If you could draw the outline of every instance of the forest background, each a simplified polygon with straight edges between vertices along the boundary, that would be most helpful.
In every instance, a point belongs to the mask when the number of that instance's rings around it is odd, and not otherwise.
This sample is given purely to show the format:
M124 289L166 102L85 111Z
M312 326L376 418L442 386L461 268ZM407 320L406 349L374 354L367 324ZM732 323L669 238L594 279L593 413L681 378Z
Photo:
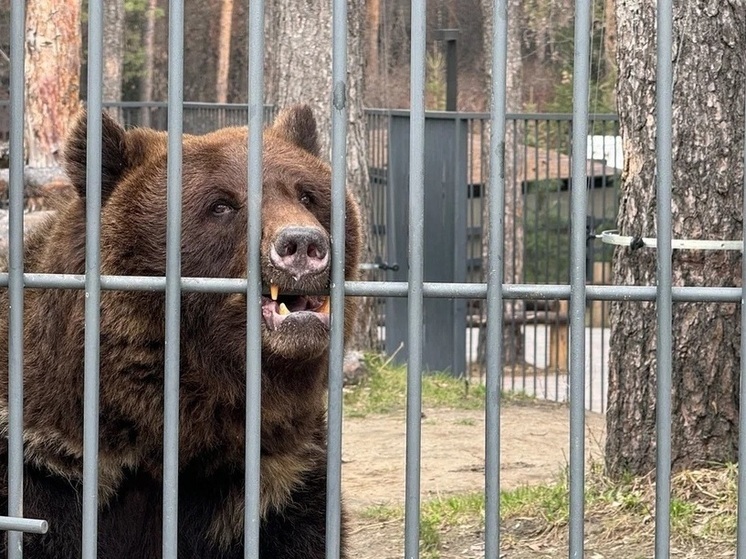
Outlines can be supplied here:
M185 0L184 100L189 101L243 103L247 101L248 35L248 0ZM510 6L520 32L520 109L527 112L571 112L572 93L573 31L573 0L527 0ZM107 49L107 56L122 58L105 62L121 66L121 90L107 91L105 101L165 101L167 93L168 33L167 0L121 0L107 3L105 41L121 37L122 48ZM445 109L445 45L436 38L439 29L458 29L458 108L462 111L485 111L489 102L484 90L484 18L480 0L433 0L428 3L427 105L430 110ZM370 108L407 108L409 103L410 5L409 0L366 0L361 24L364 34L364 80L363 105ZM590 109L594 112L614 112L614 84L615 80L613 4L611 0L593 0L593 11ZM0 1L0 100L7 99L9 74L9 0ZM86 59L84 51L81 57L81 97L86 98ZM84 50L87 42L86 4L82 2L82 42ZM35 4L49 3L51 9L54 0L35 0Z

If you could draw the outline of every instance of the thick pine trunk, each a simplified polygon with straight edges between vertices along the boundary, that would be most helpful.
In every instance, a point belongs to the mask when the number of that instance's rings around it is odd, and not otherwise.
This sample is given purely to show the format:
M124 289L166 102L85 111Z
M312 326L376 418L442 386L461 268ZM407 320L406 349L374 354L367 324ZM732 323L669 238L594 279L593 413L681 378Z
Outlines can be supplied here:
M25 60L26 82L26 137L28 164L33 167L53 167L59 164L66 135L80 107L79 96L80 53L81 47L80 12L80 0L35 0L26 3L26 47Z
M679 239L741 239L744 131L744 84L746 80L746 5L742 2L708 2L694 0L675 4L674 22L673 179L673 237ZM673 323L673 460L675 470L737 459L740 312L738 304L704 303L675 303ZM619 66L617 97L625 157L618 225L622 235L656 237L655 162L656 115L655 106L655 1L631 2L617 1L617 54ZM645 474L655 468L656 360L656 306L652 303L617 302L612 305L606 455L607 469L613 474ZM675 286L741 286L741 255L736 251L673 251L673 280ZM615 284L652 285L656 283L656 250L646 248L617 250L613 270Z
M332 16L329 3L320 1L278 0L267 4L266 25L266 43L267 55L265 75L269 102L280 108L296 103L306 103L312 107L318 123L322 155L328 159L330 154L331 126L332 66ZM349 0L348 5L348 65L346 98L349 124L347 131L347 181L362 206L361 219L364 233L363 237L369 244L370 234L368 209L372 207L368 173L365 122L362 100L363 86L363 37L364 0ZM375 299L362 299L355 333L350 345L356 349L376 348L376 332ZM371 262L372 252L368 243L361 256L362 262Z

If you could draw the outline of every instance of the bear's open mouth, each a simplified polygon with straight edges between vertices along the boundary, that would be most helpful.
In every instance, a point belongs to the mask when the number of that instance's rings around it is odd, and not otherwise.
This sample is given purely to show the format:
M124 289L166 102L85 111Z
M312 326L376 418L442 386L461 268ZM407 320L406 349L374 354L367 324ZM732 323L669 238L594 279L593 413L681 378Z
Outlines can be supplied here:
M329 302L328 297L303 295L279 295L279 288L272 284L270 297L262 297L262 315L266 326L271 330L277 330L284 321L289 318L300 320L314 318L318 319L324 326L329 327Z

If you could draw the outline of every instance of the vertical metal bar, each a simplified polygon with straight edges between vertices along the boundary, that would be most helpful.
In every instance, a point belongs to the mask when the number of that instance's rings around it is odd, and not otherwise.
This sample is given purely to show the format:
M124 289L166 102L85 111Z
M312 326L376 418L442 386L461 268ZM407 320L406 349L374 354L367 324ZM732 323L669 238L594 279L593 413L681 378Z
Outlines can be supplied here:
M89 3L88 66L87 168L86 215L85 335L84 340L84 408L82 555L83 559L95 559L97 552L99 412L100 318L100 219L101 197L102 129L103 37L103 0L94 0Z
M24 301L23 286L23 218L24 202L23 198L24 184L23 177L24 155L24 59L25 1L13 0L11 5L10 26L10 96L9 177L9 279L8 400L9 425L8 430L8 516L20 518L23 514L23 305ZM20 559L22 555L22 532L9 531L8 536L8 559Z
M586 160L588 120L591 12L591 0L576 0L575 6L573 98L571 220L571 252L570 275L571 284L570 307L570 407L570 505L569 554L571 558L580 559L584 556L584 435L585 401L584 395L585 381L585 302L586 260L585 256L586 242Z
M411 55L410 144L409 227L408 316L408 342L409 348L407 380L406 477L405 500L405 558L410 559L419 558L421 430L422 356L423 342L424 198L424 140L425 108L424 87L425 83L426 25L426 0L411 2L411 26L412 34Z
M468 264L464 265L463 259L467 252L467 232L468 224L466 216L468 200L464 199L464 192L459 188L454 188L452 199L454 207L453 233L455 254L458 254L451 260L453 281L460 282L467 281L466 273ZM467 177L460 155L462 150L461 141L462 119L456 114L453 120L453 127L455 140L453 149L455 181L460 181L462 176ZM451 358L451 374L461 377L468 374L468 361L466 352L462 353L456 348ZM468 321L454 320L451 332L451 337L454 348L462 347L467 337L465 330L468 326ZM451 302L451 312L454 317L460 316L460 309L464 309L467 302L454 298ZM466 312L462 315L466 318Z
M657 75L656 96L657 124L656 147L657 227L658 249L657 272L657 333L658 341L656 349L657 372L656 437L657 444L656 465L655 553L657 559L669 558L670 538L671 425L672 351L672 227L671 204L672 168L672 95L673 85L672 62L672 37L673 17L672 0L659 0L657 4Z
M737 559L746 559L746 467L738 467L737 525ZM746 259L743 255L746 251L742 250L742 285L741 308L741 340L740 353L741 365L740 388L740 402L746 402L746 280ZM738 465L746 464L746 406L741 405L739 412L739 438ZM746 137L744 141L743 164L744 172L742 194L743 211L742 215L746 216ZM744 132L746 135L746 97L744 103ZM744 235L742 239L746 239L746 220L743 225Z
M518 157L519 151L518 144L519 138L524 138L527 126L525 121L519 123L519 119L514 117L512 121L513 132L512 137L512 175L511 179L512 195L512 211L514 216L518 214L518 197L523 195L521 182L519 176L527 176L527 159ZM525 281L525 269L521 265L521 277L516 276L518 254L514 247L511 253L513 276L511 282ZM522 390L525 390L527 368L525 356L525 348L523 348L518 360L521 364ZM525 228L525 212L522 212L522 223L518 224L518 220L513 219L511 238L516 239L519 226ZM515 329L517 313L515 300L510 304L511 310L511 316L510 327ZM516 364L511 363L511 387L515 386ZM516 340L511 335L511 344L517 353ZM525 302L522 302L521 310L525 309ZM524 324L524 336L527 328ZM520 162L522 169L518 169ZM519 182L521 186L519 191Z
M251 0L249 8L249 81L248 86L249 108L248 167L248 218L247 313L246 414L245 475L245 514L244 555L247 559L259 559L260 501L261 385L261 271L260 263L262 186L262 146L264 122L263 116L264 18L264 0Z
M184 0L169 0L168 130L167 177L167 251L165 309L164 431L163 514L163 537L162 546L164 559L176 559L178 555L178 482L179 410L180 312L181 296L180 285L181 263L181 212L183 109L183 68Z
M493 4L492 65L491 87L492 91L491 108L490 168L489 183L489 232L487 282L487 356L485 419L485 557L499 557L500 451L500 398L502 381L503 301L502 287L504 272L504 216L505 192L506 82L507 56L507 29L508 23L507 0L495 0Z
M347 2L343 0L334 0L332 19L332 91L331 106L332 134L332 205L331 228L332 247L331 262L331 321L329 371L327 472L326 559L338 559L340 555L341 531L341 470L342 408L344 340L345 222L346 186L347 66Z

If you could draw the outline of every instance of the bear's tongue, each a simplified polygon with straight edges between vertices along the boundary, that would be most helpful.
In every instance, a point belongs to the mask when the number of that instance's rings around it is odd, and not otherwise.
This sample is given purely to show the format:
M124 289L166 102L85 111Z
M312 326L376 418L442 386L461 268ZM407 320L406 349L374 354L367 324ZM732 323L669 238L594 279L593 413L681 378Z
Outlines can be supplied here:
M263 297L262 302L262 313L266 326L271 330L275 330L289 317L296 315L299 319L302 316L297 313L302 313L310 318L314 317L319 320L328 327L329 323L329 301L327 297L296 296L286 296L278 297L277 291L273 285L271 291L272 298Z

